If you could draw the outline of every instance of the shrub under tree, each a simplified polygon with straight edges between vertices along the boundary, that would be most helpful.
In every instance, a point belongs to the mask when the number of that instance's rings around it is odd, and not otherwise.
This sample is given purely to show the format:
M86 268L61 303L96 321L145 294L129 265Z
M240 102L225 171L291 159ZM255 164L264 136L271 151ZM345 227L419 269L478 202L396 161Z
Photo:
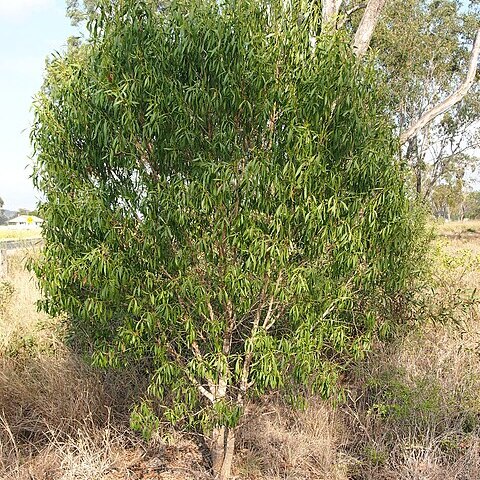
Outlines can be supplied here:
M45 296L42 307L51 314L66 314L71 334L97 365L120 367L140 362L149 381L148 393L132 413L132 424L146 432L155 425L155 414L183 426L200 427L210 437L213 469L220 479L229 477L235 431L246 400L273 389L331 395L342 364L365 353L376 333L388 324L388 313L408 286L414 271L415 223L403 180L404 172L396 160L397 144L377 93L376 76L371 68L360 65L341 36L316 35L319 15L314 4L303 8L279 1L218 2L211 0L173 1L161 9L139 0L101 1L89 26L90 40L49 62L45 83L35 102L36 120L32 134L37 156L34 180L46 198L40 207L46 243L43 258L34 266Z

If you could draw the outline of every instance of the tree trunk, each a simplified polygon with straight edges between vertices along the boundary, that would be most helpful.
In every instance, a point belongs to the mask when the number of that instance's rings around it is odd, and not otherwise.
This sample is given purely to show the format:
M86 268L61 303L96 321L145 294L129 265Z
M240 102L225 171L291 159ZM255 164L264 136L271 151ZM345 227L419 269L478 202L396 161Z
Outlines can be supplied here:
M378 22L382 10L387 0L369 0L362 18L354 37L353 48L357 57L362 57L366 52L368 48L375 28Z
M234 429L230 429L226 427L222 426L220 427L215 427L212 432L211 443L210 447L212 460L212 467L215 480L227 480L230 478L233 459L235 438Z
M412 137L414 138L409 139L407 149L405 154L405 158L407 163L414 173L415 177L415 186L417 200L422 198L423 183L422 180L423 167L424 167L422 159L419 157L418 146L418 142L417 137Z
M422 167L421 163L417 163L415 167L416 183L416 191L417 199L420 199L422 194L423 185L422 184Z
M331 31L336 31L336 22L339 12L342 0L322 0L322 31L325 31L327 29L331 29Z

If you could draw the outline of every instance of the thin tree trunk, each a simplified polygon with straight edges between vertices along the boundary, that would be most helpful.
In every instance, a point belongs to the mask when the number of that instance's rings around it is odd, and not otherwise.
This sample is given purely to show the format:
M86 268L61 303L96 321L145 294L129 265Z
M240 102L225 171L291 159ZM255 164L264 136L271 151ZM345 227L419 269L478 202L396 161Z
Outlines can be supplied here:
M212 468L216 480L227 480L230 478L234 449L234 430L224 426L217 426L212 430L211 447ZM233 331L236 319L232 303L228 300L226 309L227 317L226 328L223 335L222 353L228 358L231 348ZM224 372L220 377L217 385L212 385L211 390L214 405L219 402L225 399L227 393L228 381L228 372ZM214 318L214 312L210 303L208 304L211 318ZM220 245L220 251L223 251L223 245Z
M374 31L380 17L381 12L387 0L369 0L366 6L366 8L354 37L353 48L357 57L362 57L366 52L368 48Z
M212 432L211 442L210 451L211 449L212 467L215 480L227 480L230 478L233 459L235 438L234 429L230 429L226 427L222 426L220 427L215 427Z
M322 0L322 31L329 29L332 31L336 31L336 22L342 2L342 0Z
M421 197L421 193L423 188L422 181L422 163L419 157L418 152L418 142L417 137L409 139L407 149L405 154L405 158L407 163L412 169L415 175L416 196L419 200Z
M214 474L216 475L220 472L222 468L225 455L225 427L215 427L212 432L210 450L211 451L212 467Z
M225 453L220 479L222 480L226 480L230 478L233 460L235 443L235 433L234 429L229 428L226 433L225 444Z
M480 52L480 28L476 35L470 58L469 68L466 79L458 89L458 90L449 96L443 101L433 108L429 110L416 121L406 130L400 135L400 143L403 144L418 133L422 128L439 115L443 113L464 98L473 84L475 79L478 59Z
M422 167L420 163L420 162L415 166L416 184L416 191L417 199L420 199L421 197L423 187L422 182Z

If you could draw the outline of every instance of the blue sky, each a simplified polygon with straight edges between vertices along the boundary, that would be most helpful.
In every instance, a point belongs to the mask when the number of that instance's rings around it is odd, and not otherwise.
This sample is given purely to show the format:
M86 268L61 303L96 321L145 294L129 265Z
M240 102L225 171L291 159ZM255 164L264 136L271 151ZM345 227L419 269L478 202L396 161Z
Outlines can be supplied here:
M66 9L64 0L0 0L0 197L4 199L6 209L34 208L36 203L35 195L29 175L31 173L29 156L32 152L29 142L29 132L32 119L30 108L33 97L40 87L42 82L45 60L49 54L56 50L62 51L68 37L76 33L65 13Z

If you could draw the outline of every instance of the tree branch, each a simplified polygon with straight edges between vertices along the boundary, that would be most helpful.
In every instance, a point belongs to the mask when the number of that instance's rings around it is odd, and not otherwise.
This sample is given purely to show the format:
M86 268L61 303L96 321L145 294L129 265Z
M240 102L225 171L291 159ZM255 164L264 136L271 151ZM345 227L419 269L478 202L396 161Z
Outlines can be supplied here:
M477 67L478 58L480 53L480 28L477 32L471 54L468 72L465 80L457 90L436 106L429 110L400 135L400 143L404 144L426 125L435 118L463 99L473 84L474 83Z
M167 351L176 359L179 364L182 364L185 373L187 377L197 388L199 392L211 402L214 403L215 401L214 395L205 388L193 375L188 369L183 360L177 351L169 344L167 346Z
M366 3L362 3L362 4L357 5L349 10L345 12L345 13L342 19L337 25L337 29L342 29L345 24L352 14L361 9L362 9L366 8L367 4Z

